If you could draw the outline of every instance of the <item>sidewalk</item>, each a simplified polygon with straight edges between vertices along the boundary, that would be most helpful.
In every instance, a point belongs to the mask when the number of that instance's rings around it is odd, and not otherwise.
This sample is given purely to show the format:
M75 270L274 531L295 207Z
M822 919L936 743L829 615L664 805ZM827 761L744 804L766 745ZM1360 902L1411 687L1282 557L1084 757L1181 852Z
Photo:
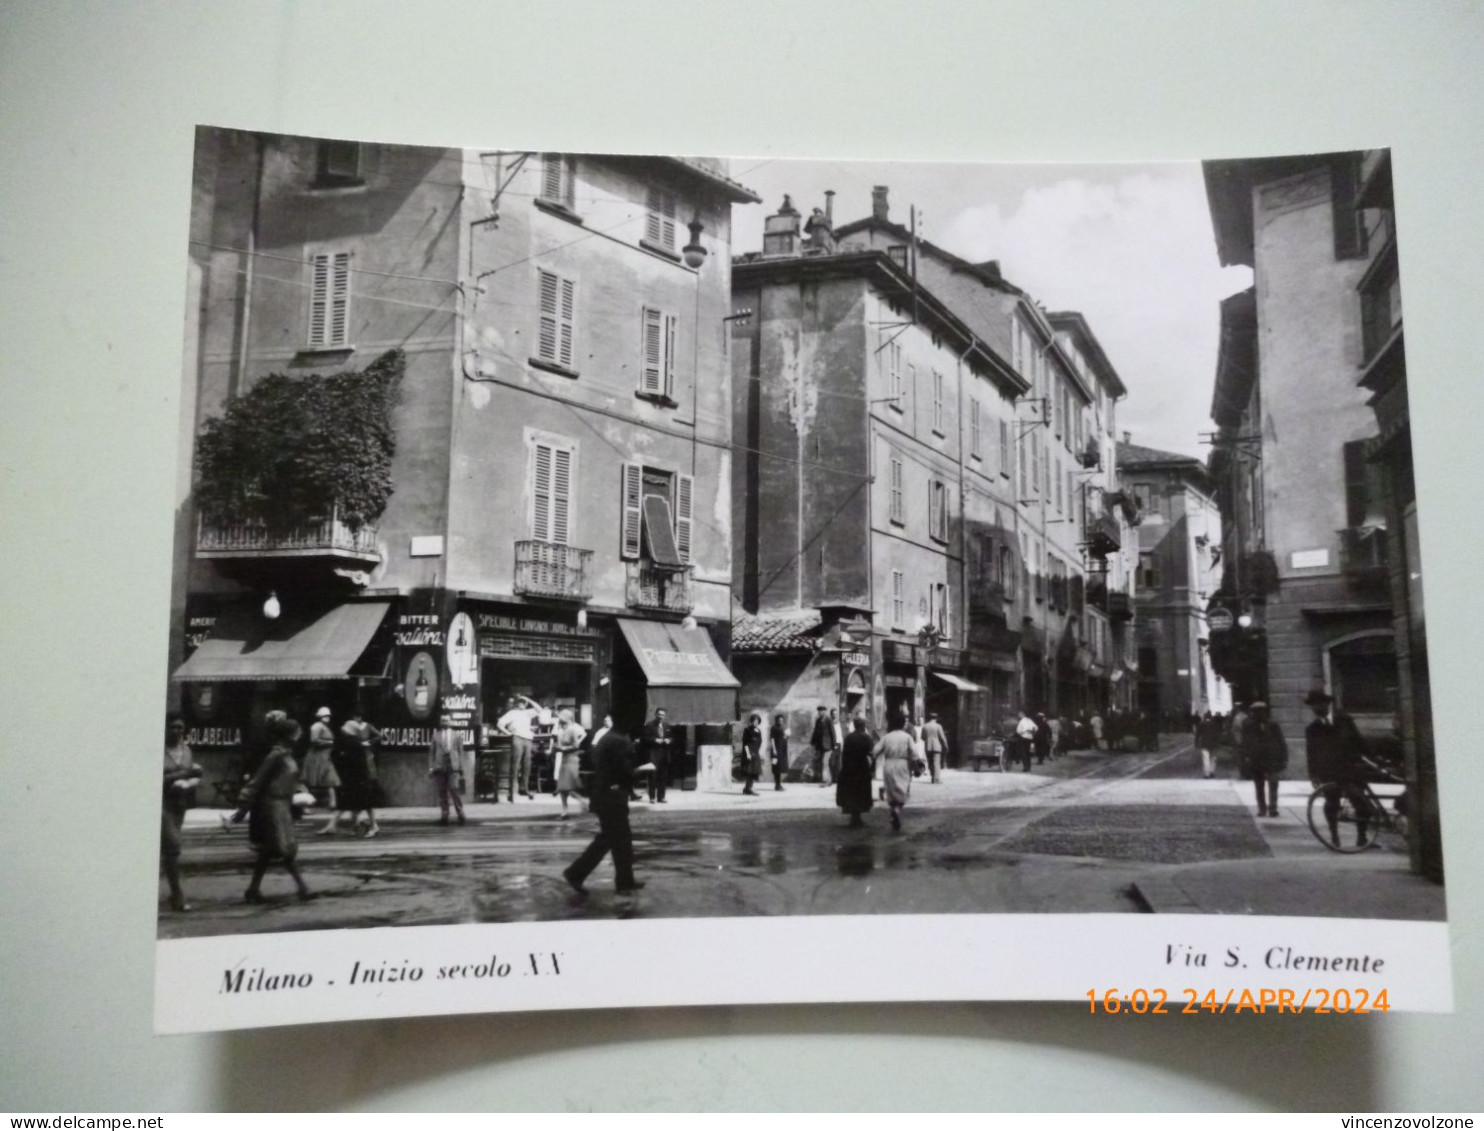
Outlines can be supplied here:
M727 790L686 790L670 787L664 803L650 803L646 797L630 806L633 811L682 812L836 811L835 786L804 782L786 783L782 791L775 791L772 785L755 785L756 795L744 795L740 783ZM925 777L913 780L911 801L917 805L953 804L1020 794L1049 786L1065 778L1059 775L942 770L940 784L930 783ZM469 824L556 820L561 812L560 800L555 794L539 794L530 799L517 797L514 804L503 799L498 803L465 801L465 812ZM387 825L436 823L440 815L437 806L412 806L377 810L378 823ZM184 826L188 830L219 829L221 817L230 815L231 810L199 808L187 812ZM573 817L587 814L586 801L574 795L568 802ZM324 820L326 812L316 808L306 820ZM1062 763L1050 763L1037 769L1044 771Z

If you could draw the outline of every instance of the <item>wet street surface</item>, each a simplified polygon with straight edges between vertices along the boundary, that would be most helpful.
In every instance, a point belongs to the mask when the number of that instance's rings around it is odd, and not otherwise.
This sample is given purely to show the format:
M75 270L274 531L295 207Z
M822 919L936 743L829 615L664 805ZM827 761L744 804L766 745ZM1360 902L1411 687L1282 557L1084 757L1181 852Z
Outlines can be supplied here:
M191 913L160 915L160 937L384 926L587 919L1014 912L1138 912L1148 910L1133 886L1154 870L1204 861L1266 860L1272 851L1235 782L1203 779L1188 739L1174 738L1159 752L1059 759L1026 773L960 779L993 790L954 798L946 787L916 782L900 834L890 831L884 804L867 814L867 827L850 830L823 790L815 808L753 810L635 806L631 816L640 893L626 897L614 893L611 861L605 861L588 881L586 896L572 892L560 874L596 833L596 820L584 813L562 822L549 813L448 827L387 819L379 838L315 837L311 822L301 823L300 865L317 899L301 904L282 870L269 870L263 906L242 903L252 856L244 832L202 828L188 831L183 866Z

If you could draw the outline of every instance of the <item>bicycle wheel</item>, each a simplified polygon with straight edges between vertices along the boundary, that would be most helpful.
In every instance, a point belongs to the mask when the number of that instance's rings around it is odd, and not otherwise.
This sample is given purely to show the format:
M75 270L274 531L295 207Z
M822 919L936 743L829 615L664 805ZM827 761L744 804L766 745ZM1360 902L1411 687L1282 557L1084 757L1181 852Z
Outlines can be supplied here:
M1331 830L1325 808L1327 786L1320 786L1311 793L1307 809L1308 825L1315 838L1332 851L1347 854L1359 853L1369 848L1376 842L1385 815L1373 811L1364 795L1356 795L1348 792L1341 795L1335 828Z

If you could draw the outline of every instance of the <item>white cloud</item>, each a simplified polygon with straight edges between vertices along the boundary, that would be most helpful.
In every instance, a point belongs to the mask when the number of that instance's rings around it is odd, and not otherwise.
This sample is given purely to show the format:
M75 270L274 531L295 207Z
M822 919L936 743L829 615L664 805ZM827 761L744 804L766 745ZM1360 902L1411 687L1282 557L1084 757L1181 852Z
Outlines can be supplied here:
M1107 181L1068 177L1026 189L1012 210L993 203L964 208L932 240L971 261L999 258L1005 276L1050 308L1083 312L1130 392L1120 409L1120 429L1132 431L1136 442L1202 456L1197 434L1212 428L1208 415L1215 370L1219 301L1251 282L1246 268L1223 269L1218 265L1199 165L1168 165L1153 171L1111 173Z

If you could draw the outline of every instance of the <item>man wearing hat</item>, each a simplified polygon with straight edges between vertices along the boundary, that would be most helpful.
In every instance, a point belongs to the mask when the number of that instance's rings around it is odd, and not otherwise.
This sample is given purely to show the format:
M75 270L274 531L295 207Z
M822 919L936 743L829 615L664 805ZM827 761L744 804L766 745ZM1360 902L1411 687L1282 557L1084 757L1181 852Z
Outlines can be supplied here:
M1309 692L1304 701L1312 710L1315 716L1305 730L1307 762L1312 783L1324 791L1324 810L1332 844L1339 846L1339 816L1342 798L1350 796L1357 818L1357 843L1364 843L1367 833L1369 805L1359 785L1364 778L1366 746L1352 717L1333 709L1333 697L1322 688L1315 688Z
M930 781L934 784L940 783L940 768L944 765L948 751L948 740L936 711L929 711L927 723L922 727L922 738L930 772Z
M1270 721L1268 703L1259 701L1250 704L1250 717L1243 728L1238 750L1239 760L1244 772L1254 782L1259 817L1278 818L1278 793L1280 776L1287 766L1288 754L1286 742L1276 724Z

